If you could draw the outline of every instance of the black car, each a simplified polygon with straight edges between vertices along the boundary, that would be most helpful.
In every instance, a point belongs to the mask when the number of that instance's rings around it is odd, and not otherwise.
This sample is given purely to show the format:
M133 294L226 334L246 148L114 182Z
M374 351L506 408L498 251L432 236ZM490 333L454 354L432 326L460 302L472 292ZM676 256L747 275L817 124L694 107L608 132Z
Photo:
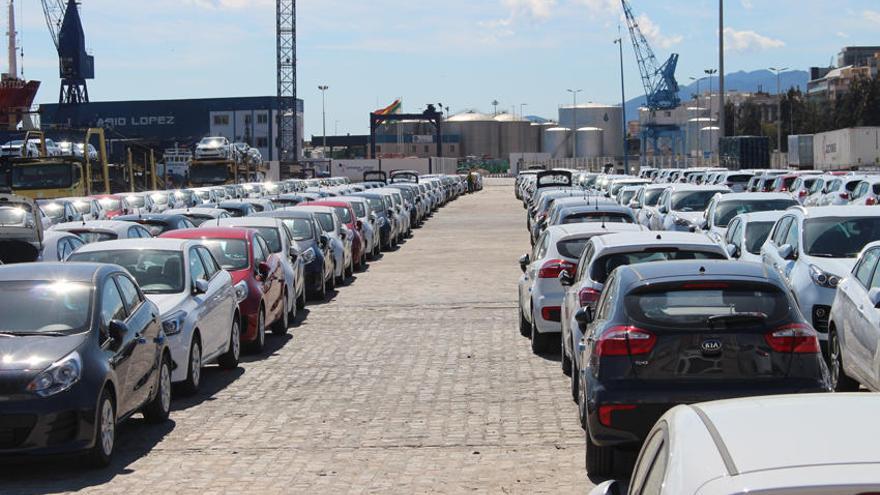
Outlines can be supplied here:
M366 198L369 202L373 213L375 213L377 218L377 223L380 233L380 242L382 249L389 250L393 249L397 241L392 236L394 217L394 213L389 204L385 202L385 195L378 192L363 192L361 193L354 193L350 196L354 196Z
M127 215L114 218L114 220L137 223L147 228L155 238L164 233L171 231L197 227L190 219L183 215L169 214L145 214L143 215Z
M758 264L733 261L680 261L623 266L612 272L594 311L590 306L581 310L576 317L585 331L581 351L580 395L581 417L586 429L586 466L590 475L606 475L613 471L615 449L638 449L657 420L674 405L748 396L829 391L828 373L821 356L817 333L801 315L794 297L779 275Z
M219 204L218 208L225 210L233 217L237 218L250 216L258 212L256 210L251 204L238 200L232 201L224 201Z
M84 263L40 263L0 267L0 312L3 316L0 336L0 458L50 454L83 453L93 465L101 466L109 464L116 442L116 425L135 413L142 412L149 423L167 420L170 407L171 385L171 362L156 305L146 299L128 273L117 265ZM40 311L21 311L30 307Z

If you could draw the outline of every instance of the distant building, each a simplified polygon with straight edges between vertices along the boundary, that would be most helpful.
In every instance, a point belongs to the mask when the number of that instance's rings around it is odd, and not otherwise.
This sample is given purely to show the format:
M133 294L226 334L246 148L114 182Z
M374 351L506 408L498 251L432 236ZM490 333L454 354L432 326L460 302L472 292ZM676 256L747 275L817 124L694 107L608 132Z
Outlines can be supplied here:
M866 65L861 67L849 66L832 69L823 77L809 81L807 87L807 95L809 99L834 101L843 94L847 93L853 81L858 78L868 78L872 77L872 70L870 66Z
M854 47L844 47L838 55L837 60L837 67L840 68L850 66L860 67L865 66L869 66L871 61L875 59L875 55L880 52L880 46L856 46Z

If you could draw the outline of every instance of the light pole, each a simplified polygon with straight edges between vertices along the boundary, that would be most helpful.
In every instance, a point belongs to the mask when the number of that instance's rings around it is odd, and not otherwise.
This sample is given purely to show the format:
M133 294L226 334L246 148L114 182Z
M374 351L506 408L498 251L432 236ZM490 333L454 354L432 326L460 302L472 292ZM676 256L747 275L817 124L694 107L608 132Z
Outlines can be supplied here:
M788 67L780 68L771 67L770 70L776 73L778 109L777 107L777 151L781 153L782 125L782 103L780 81L780 73L789 69Z
M500 103L496 100L494 100L493 99L492 104L494 108L494 115L492 116L497 116L498 114L497 108L499 104Z
M619 45L620 68L621 88L621 103L623 126L623 157L624 173L628 175L630 171L629 166L628 146L627 133L628 128L627 124L626 111L625 81L624 76L623 53L623 49L622 36L614 40L614 43Z
M724 8L723 0L719 0L719 86L720 98L719 121L719 139L726 136L726 106L725 81L724 48Z
M572 142L572 147L573 151L572 158L575 159L577 158L577 145L576 141L577 129L577 94L583 91L582 89L567 89L568 92L572 94L573 100L572 114L573 124L572 122L573 127L571 136Z
M323 141L322 148L322 152L326 153L327 144L326 137L326 100L325 98L326 92L330 87L327 85L319 85L318 88L322 93L322 125L323 129L322 136Z
M707 69L703 72L707 74L709 81L709 124L711 124L712 110L712 76L719 71L715 69ZM700 150L701 160L705 159L705 155L706 153L703 147L702 129L700 129Z
M520 106L520 117L522 120L526 120L524 118L524 107L528 106L528 103L521 103Z

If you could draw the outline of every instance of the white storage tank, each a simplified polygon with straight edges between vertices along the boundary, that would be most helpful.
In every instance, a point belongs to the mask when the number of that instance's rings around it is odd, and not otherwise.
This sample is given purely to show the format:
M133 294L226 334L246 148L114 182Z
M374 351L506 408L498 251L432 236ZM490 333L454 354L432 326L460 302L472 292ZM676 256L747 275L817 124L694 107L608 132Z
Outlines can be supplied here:
M712 127L714 121L707 117L694 118L689 119L685 129L685 149L690 156L699 155L705 146L704 137L702 133L702 129L708 127Z
M542 148L543 132L545 128L542 123L536 123L532 122L534 123L530 123L528 134L528 139L530 146L534 147L535 152L540 152Z
M570 137L571 133L570 129L563 127L551 127L544 130L543 137L542 149L544 153L549 153L553 159L571 158L571 146Z
M701 129L700 133L702 143L701 150L705 156L707 154L711 156L718 154L719 148L720 128L715 126L708 126Z
M587 103L589 104L580 104L576 107L568 106L563 106L559 108L560 125L572 128L595 127L603 130L603 142L602 151L605 156L622 157L624 133L623 113L621 107L601 104Z
M594 158L603 156L603 141L604 133L603 129L595 127L583 127L578 129L576 134L577 152L579 158Z

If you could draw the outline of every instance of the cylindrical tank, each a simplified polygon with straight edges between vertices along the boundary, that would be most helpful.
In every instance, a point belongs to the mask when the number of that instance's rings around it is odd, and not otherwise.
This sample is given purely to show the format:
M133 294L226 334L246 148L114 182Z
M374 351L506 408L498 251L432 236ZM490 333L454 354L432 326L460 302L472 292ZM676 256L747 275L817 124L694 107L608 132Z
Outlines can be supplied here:
M709 117L702 117L689 119L685 131L685 143L687 154L694 156L699 155L702 149L701 132L704 127L710 127L714 122Z
M622 108L617 106L590 103L588 104L579 104L576 108L571 106L564 106L559 109L560 125L567 126L574 124L576 128L585 127L595 127L603 129L603 155L617 157L623 154L623 138L624 134Z
M553 159L571 158L570 129L562 127L551 127L544 130L542 150L545 153L549 153Z
M462 156L486 156L497 158L500 154L500 139L498 122L491 116L475 112L469 112L451 116L447 121L457 128L461 137Z
M603 141L604 133L603 129L595 127L582 127L577 130L576 137L578 158L594 158L603 156Z
M535 152L534 147L530 145L528 139L530 127L530 122L508 113L503 113L494 118L499 123L500 143L500 158L508 157L512 153L516 153Z
M537 123L531 123L529 127L528 134L528 139L529 145L534 152L540 152L542 148L542 132L544 128L543 124Z
M702 138L702 152L713 155L717 155L719 148L720 128L715 126L708 126L701 129L700 134Z

